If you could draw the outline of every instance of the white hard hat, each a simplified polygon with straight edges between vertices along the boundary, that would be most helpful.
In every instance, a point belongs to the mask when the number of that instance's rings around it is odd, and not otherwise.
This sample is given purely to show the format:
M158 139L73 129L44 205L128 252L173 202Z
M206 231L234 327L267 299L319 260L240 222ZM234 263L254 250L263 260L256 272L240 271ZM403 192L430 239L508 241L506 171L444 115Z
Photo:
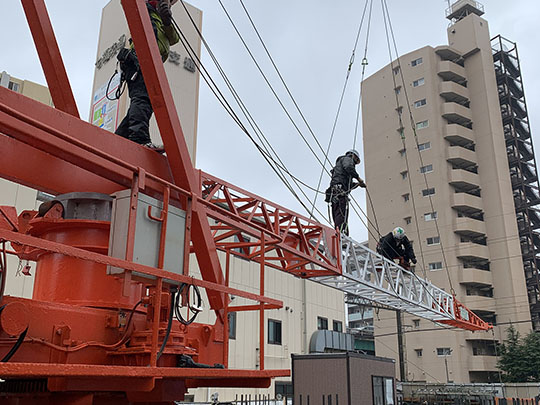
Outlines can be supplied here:
M405 233L404 229L400 227L397 227L393 229L392 234L393 235L395 239L400 240L404 237L405 237Z
M358 151L354 149L352 149L348 151L347 154L352 154L359 160L357 161L361 161L361 159L360 155Z

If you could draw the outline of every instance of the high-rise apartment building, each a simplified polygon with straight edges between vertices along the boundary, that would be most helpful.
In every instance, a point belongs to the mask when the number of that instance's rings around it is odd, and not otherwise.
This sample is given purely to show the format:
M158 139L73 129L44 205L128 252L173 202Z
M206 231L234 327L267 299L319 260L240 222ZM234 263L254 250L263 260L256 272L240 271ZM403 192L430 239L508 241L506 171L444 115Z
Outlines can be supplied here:
M536 264L538 217L534 205L539 202L537 177L518 61L511 47L493 48L483 6L473 0L459 0L448 9L448 45L435 47L427 46L404 55L364 81L363 125L366 181L377 185L371 191L381 234L399 226L403 227L414 245L418 258L416 272L456 295L459 300L485 320L494 324L493 332L474 332L448 330L419 318L403 316L403 344L398 346L395 314L382 311L375 320L376 354L397 359L402 350L403 378L410 381L498 382L496 341L504 339L510 323L524 335L531 329L531 315L538 326L538 272ZM369 244L373 248L376 242L372 236Z

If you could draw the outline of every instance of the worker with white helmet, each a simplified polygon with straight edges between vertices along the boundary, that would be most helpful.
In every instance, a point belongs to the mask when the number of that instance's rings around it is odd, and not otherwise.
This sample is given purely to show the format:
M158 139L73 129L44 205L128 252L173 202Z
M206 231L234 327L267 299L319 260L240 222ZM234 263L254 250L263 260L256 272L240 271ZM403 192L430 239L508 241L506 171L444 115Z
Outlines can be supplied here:
M348 223L349 200L348 195L353 189L359 186L365 188L366 184L360 177L355 168L356 165L360 163L360 155L358 151L351 149L344 155L337 158L336 163L331 172L332 176L330 186L326 191L326 197L325 201L331 203L332 207L332 215L335 227L341 232L347 235L349 234ZM354 178L358 182L353 182Z
M418 263L411 243L407 237L403 228L397 226L393 231L382 237L381 237L377 246L377 252L388 259L392 261L395 259L399 259L399 264L403 267L408 270L410 269L410 260L414 264Z

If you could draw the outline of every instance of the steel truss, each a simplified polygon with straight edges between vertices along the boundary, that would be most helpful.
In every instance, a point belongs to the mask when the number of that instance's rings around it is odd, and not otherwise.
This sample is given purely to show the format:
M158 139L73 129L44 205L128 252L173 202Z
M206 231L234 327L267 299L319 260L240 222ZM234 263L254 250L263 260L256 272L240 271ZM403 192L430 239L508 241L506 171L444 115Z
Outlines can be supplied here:
M469 330L485 330L490 326L456 300L455 296L435 286L430 282L403 268L345 235L342 235L342 253L343 270L341 275L337 276L314 277L313 280L344 292L350 295L369 300L382 305L407 312L437 322L447 324Z

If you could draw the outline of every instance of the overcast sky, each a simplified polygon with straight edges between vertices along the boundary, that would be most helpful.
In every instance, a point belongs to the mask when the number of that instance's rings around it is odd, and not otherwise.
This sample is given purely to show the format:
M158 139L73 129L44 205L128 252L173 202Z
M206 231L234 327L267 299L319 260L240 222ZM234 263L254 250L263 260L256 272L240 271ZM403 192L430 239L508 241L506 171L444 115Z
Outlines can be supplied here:
M365 0L281 0L263 1L243 0L287 84L319 141L326 149L332 128ZM275 99L242 45L217 0L193 0L192 4L203 10L203 33L228 76L260 127L291 172L313 187L317 184L321 168ZM262 196L304 214L304 210L278 179L248 139L232 121L201 80L197 167ZM101 10L108 0L69 1L65 0L47 0L47 5L81 114L86 118L90 102ZM540 14L540 2L536 0L484 0L484 6L492 37L500 33L518 44L532 129L534 135L540 126L540 95L538 18ZM449 22L444 18L447 0L387 0L400 55L426 45L439 46L447 43L446 30ZM20 78L46 84L19 0L3 0L4 11L0 16L0 36L4 39L0 56L0 69ZM365 35L365 29L360 36L360 41L329 157L333 160L352 146ZM313 146L314 141L287 96L242 10L239 0L222 0L244 38L302 132ZM366 77L389 63L380 0L374 0ZM367 239L367 232L358 220L352 219L352 236L359 240ZM205 52L203 61L217 80L218 76ZM364 208L364 191L355 191L356 195ZM326 204L319 198L318 208L326 214ZM325 176L321 189L325 189L329 180ZM362 151L360 132L358 149ZM540 145L535 141L535 149L540 151Z

